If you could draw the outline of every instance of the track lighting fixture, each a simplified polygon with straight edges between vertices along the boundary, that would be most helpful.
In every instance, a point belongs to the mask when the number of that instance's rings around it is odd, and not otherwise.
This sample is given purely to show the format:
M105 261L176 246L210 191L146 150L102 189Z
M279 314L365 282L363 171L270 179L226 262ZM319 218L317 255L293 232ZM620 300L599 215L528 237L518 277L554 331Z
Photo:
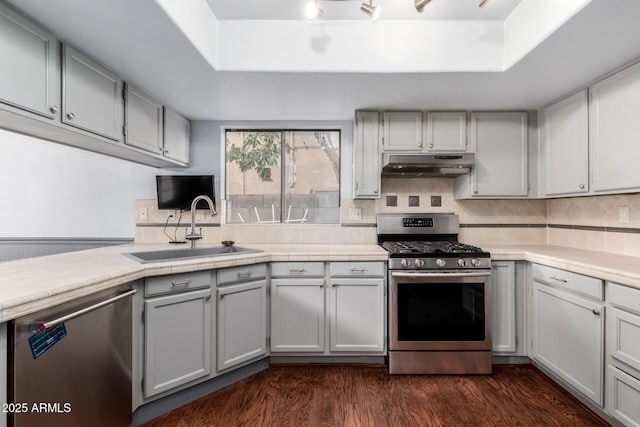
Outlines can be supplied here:
M381 10L380 6L375 6L372 4L372 0L370 0L369 4L363 3L361 5L361 10L370 15L372 23L376 21L379 15Z
M323 15L323 10L318 5L319 0L311 0L307 5L305 11L308 18L312 20ZM376 21L379 16L381 8L379 5L373 5L373 0L369 0L369 3L361 3L361 10L370 16L372 21ZM432 0L414 0L414 6L418 12L423 12L424 9ZM477 6L482 7L486 4L488 0L477 0ZM322 0L325 1L346 1L344 0Z
M305 11L306 15L308 19L313 20L319 17L323 16L324 12L321 8L319 8L317 0L311 0L307 5Z
M418 12L422 12L424 8L431 0L414 0L414 4L416 9Z

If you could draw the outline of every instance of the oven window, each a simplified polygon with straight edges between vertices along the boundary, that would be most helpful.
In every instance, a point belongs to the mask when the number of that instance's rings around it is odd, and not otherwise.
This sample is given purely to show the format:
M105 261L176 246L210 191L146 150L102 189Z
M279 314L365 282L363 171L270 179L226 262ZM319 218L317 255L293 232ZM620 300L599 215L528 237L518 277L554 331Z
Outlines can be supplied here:
M398 283L397 287L398 307L397 305L398 335L399 341L485 341L485 329L484 284L455 284L449 283L437 284L408 284Z

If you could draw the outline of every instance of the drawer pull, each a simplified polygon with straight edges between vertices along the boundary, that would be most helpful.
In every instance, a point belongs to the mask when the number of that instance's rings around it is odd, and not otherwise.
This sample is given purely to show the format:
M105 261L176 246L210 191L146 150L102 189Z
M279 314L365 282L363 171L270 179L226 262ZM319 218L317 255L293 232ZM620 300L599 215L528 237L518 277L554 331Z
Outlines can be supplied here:
M559 277L553 276L549 277L553 280L555 280L563 283L567 283L567 280Z
M297 269L293 268L290 268L289 271L291 273L303 273L307 271L305 268L301 268Z
M254 273L251 271L247 271L245 272L238 272L237 275L238 278L243 277L248 277L252 275Z
M323 282L319 284L319 287L322 288L324 287L324 282Z
M334 283L332 285L333 288L335 288L339 286L341 285Z
M598 316L600 315L600 311L597 309L593 309L592 312L594 315Z
M206 303L207 302L211 300L211 295L207 295L205 298Z
M171 284L172 282L172 286L187 286L191 284L193 282L189 279L184 279L186 280L172 281Z
M364 272L367 270L363 267L359 267L361 268L356 267L352 267L351 270L351 272Z
M219 296L220 296L220 299L223 299L226 294L222 292L221 292Z

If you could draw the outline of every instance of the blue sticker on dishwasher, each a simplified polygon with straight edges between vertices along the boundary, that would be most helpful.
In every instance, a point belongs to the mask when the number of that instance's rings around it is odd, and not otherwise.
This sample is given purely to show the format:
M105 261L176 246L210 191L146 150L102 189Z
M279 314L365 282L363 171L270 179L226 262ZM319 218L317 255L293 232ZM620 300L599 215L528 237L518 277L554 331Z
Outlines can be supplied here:
M35 360L68 334L67 333L64 323L62 323L35 334L28 339L33 356Z

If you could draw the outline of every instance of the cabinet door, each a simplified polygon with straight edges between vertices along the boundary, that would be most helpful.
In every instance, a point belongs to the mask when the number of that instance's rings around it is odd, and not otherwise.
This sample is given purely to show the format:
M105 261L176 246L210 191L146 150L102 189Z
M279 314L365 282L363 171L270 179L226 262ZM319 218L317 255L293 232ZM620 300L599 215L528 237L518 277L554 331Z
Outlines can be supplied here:
M640 426L640 389L640 380L635 376L629 375L616 367L609 365L607 367L607 387L606 391L607 407L607 412L627 426L632 426L636 427Z
M121 142L123 133L122 120L122 81L112 72L98 64L69 46L64 46L63 86L63 112L62 119L64 123Z
M145 341L144 393L147 398L208 375L211 370L211 290L206 289L145 300Z
M167 107L164 107L164 155L169 158L187 164L189 163L190 133L190 121L181 116L174 111Z
M375 112L356 112L356 124L354 148L354 198L380 198L380 193L381 175L380 164L379 114Z
M217 364L218 371L223 370L266 353L266 330L267 326L266 307L266 280L259 280L241 284L222 287L217 290L218 297L217 348L218 355Z
M427 113L426 130L427 152L463 152L467 151L467 137L466 112L435 112L433 113Z
M626 364L639 371L640 371L640 316L611 306L608 312L607 327L608 352L613 358Z
M471 172L472 197L511 197L524 196L528 195L527 142L527 112L506 112L502 113L471 113L471 151L476 154L476 162Z
M492 348L493 352L516 352L516 297L515 274L515 266L514 262L494 262L492 265L492 280L493 306L492 311L493 315L492 320Z
M163 106L155 100L129 84L126 84L125 93L125 144L145 150L153 154L159 155L163 155Z
M422 112L384 112L383 152L408 151L419 152L423 151L422 126Z
M534 311L533 316L533 357L598 405L603 406L603 342L604 308L601 304L552 288L534 281L533 288Z
M324 278L316 279L271 279L271 352L323 352L325 348L325 305Z
M640 112L640 64L635 64L597 83L590 88L591 99L589 112L590 116L590 144L592 183L594 191L610 191L634 189L640 187L640 171L637 160L640 155L640 127L637 123Z
M384 350L384 279L380 278L376 279L331 279L329 297L330 348L331 352L380 352Z
M588 118L587 93L586 89L546 108L543 113L544 121L542 144L543 158L545 170L545 195L555 195L574 194L588 192Z
M0 102L52 119L56 117L60 106L60 64L58 43L54 36L44 31L4 6L0 4L0 59Z

